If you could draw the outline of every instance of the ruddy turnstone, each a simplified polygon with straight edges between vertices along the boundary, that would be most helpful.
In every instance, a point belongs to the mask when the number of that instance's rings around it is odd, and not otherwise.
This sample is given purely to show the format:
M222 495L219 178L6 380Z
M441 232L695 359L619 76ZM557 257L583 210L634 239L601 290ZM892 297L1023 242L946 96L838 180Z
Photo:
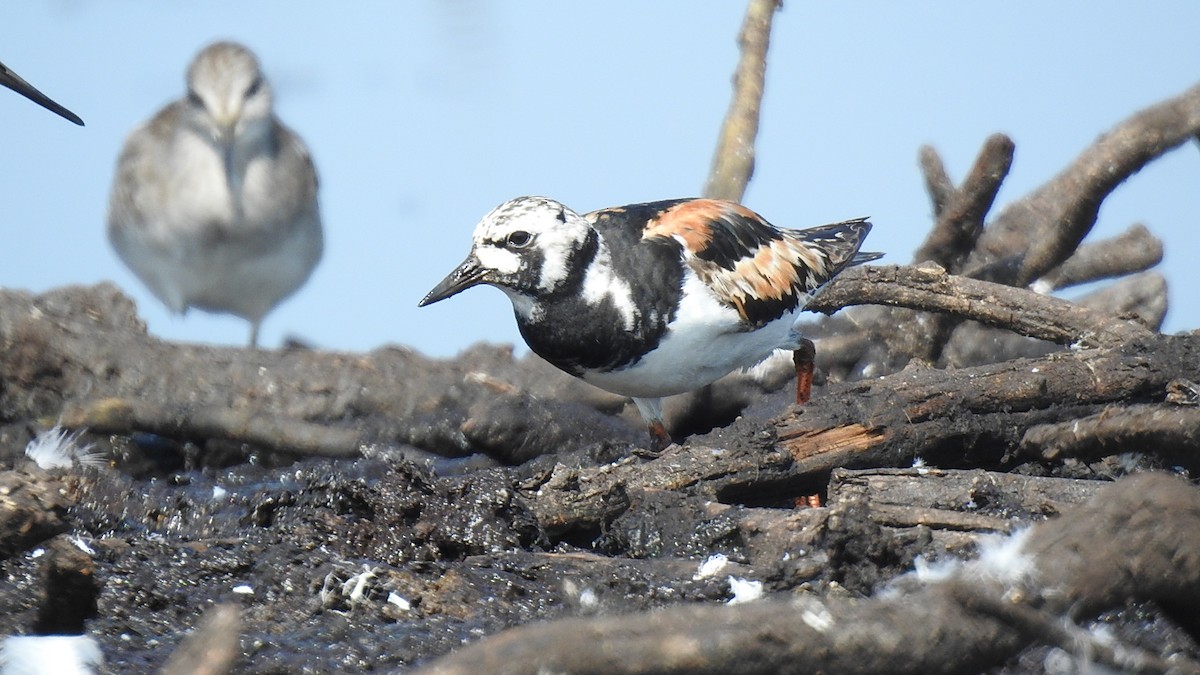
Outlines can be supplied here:
M187 69L187 96L168 105L129 136L119 159L109 202L108 238L123 261L170 310L182 314L190 307L238 315L251 323L250 345L255 347L262 318L306 281L322 255L323 239L314 166L304 142L274 116L272 91L253 52L238 44L220 41L200 51Z
M519 197L496 207L476 225L470 255L419 302L419 307L437 302L478 284L495 285L511 299L520 333L534 352L562 370L602 389L632 398L649 427L654 451L671 443L662 417L662 398L704 387L733 370L753 365L780 348L793 350L797 374L797 403L807 402L811 387L814 347L793 328L798 315L815 292L844 268L878 258L883 254L858 252L871 226L864 218L803 230L779 229L741 204L710 199L677 199L609 208L581 215L547 197Z
M41 106L80 126L84 125L83 120L74 113L50 98L37 89L0 62L0 84L18 93Z

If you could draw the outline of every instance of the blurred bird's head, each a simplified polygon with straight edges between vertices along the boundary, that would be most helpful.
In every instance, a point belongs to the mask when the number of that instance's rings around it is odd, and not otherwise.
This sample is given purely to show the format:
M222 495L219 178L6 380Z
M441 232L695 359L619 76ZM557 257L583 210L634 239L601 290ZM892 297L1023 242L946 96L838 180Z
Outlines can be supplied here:
M187 118L201 133L226 150L238 141L268 133L271 124L273 101L272 90L262 73L257 58L250 50L239 44L230 42L219 42L206 47L197 54L188 68L187 77L188 94L185 105Z

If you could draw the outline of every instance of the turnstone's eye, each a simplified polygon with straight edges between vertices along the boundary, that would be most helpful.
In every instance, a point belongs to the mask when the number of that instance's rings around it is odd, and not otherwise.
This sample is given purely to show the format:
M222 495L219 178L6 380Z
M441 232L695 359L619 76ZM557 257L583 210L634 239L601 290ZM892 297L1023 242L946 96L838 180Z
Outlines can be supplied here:
M533 237L529 232L517 230L509 234L504 243L510 248L523 248L529 245L533 239Z

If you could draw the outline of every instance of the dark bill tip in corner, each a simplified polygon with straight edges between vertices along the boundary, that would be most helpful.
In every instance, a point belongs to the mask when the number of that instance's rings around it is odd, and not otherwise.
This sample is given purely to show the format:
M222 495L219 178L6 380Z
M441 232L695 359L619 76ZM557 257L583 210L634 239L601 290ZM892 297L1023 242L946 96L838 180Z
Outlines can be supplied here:
M84 126L83 120L74 113L42 93L0 62L0 85L6 87L79 126Z

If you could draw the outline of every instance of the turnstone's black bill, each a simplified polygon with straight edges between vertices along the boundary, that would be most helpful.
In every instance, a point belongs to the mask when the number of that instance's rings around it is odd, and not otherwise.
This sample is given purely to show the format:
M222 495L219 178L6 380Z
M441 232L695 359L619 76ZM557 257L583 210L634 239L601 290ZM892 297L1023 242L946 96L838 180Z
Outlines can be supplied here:
M883 254L858 252L872 225L862 218L805 230L778 229L741 204L709 199L680 199L616 207L580 215L556 201L541 197L522 197L504 203L485 216L475 229L472 249L466 260L423 298L420 307L440 301L481 283L496 286L512 300L520 333L534 352L564 371L610 392L630 396L649 425L655 451L671 442L662 419L661 398L699 388L736 369L753 365L780 348L794 350L798 381L797 403L806 402L811 388L813 345L793 328L796 318L815 292L844 268L879 258Z

